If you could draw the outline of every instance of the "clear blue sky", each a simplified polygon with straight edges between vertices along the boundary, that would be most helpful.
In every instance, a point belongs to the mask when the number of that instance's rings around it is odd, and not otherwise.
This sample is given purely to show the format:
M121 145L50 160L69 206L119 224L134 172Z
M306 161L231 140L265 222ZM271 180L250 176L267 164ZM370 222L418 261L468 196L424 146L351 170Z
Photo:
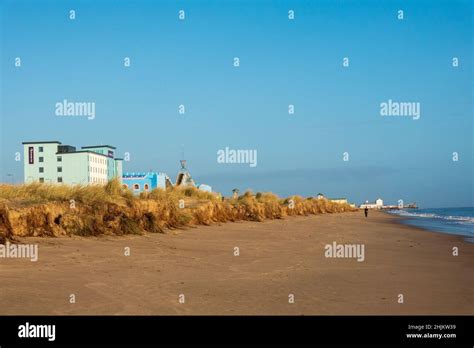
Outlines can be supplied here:
M1 46L1 181L8 182L12 173L18 183L23 177L22 162L14 162L14 153L22 150L21 141L56 140L76 146L104 143L115 145L119 154L130 152L132 161L123 163L125 171L163 170L175 179L183 144L189 168L195 179L227 194L233 187L288 194L343 196L357 203L381 197L388 203L417 201L422 207L473 206L473 152L472 1L274 1L2 1ZM55 103L63 100L96 102L96 120L55 117ZM380 116L379 105L388 99L421 103L421 118L416 121L409 118L385 118ZM257 149L258 166L217 164L217 151L226 147L237 149ZM186 10L186 21L177 20L179 9ZM287 15L289 8L295 11L296 19L289 22ZM241 68L232 67L235 55L241 58ZM123 68L123 58L131 57L131 68ZM342 68L342 58L350 57L350 68ZM459 57L459 68L451 67L451 57ZM186 115L178 115L178 104L186 105ZM295 104L296 114L288 115L288 104ZM22 68L14 68L15 57L21 57ZM398 9L404 10L404 21L397 20ZM71 8L77 12L73 22L68 17ZM451 154L459 152L459 162L453 162ZM345 151L351 156L347 163L342 160Z

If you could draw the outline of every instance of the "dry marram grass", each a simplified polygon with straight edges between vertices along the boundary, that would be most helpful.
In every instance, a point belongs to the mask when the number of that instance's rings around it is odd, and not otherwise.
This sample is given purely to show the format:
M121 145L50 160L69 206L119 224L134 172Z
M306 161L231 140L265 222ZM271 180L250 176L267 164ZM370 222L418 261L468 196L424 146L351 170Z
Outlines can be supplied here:
M150 192L133 195L130 190L122 188L118 181L114 180L104 186L56 185L34 183L21 185L0 185L0 242L20 236L51 236L70 235L95 236L105 234L119 235L130 234L140 234L146 232L162 232L166 229L180 228L189 225L209 225L213 223L245 220L260 221L267 219L280 219L288 216L342 212L356 210L348 205L331 202L325 199L317 199L294 196L283 199L272 193L253 193L249 191L236 198L222 198L212 193L201 191L193 187L173 188L167 190L155 189ZM180 201L184 204L184 208L180 208Z

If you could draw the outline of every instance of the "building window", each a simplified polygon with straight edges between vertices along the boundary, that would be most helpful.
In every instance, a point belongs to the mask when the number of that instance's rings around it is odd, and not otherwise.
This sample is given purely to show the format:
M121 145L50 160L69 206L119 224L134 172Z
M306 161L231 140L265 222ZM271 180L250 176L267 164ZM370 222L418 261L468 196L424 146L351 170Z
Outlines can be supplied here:
M57 171L60 172L62 172L62 167L57 167Z
M140 185L138 184L134 184L133 186L134 190L140 190Z
M44 173L44 167L39 167L39 173Z
M39 152L43 152L43 148L41 145L39 148Z
M44 178L40 177L39 180L40 183L44 183Z
M149 185L148 184L144 184L144 190L147 191L149 190Z
M62 177L58 177L57 181L59 182L57 183L62 183L63 181Z
M39 162L44 162L44 157L39 157Z
M62 156L58 156L57 159L58 162L62 162Z

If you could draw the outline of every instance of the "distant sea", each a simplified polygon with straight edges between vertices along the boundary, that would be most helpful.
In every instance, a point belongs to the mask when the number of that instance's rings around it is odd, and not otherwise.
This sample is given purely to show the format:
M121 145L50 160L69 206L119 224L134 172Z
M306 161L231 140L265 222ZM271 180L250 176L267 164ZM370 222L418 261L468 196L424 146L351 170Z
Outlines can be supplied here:
M392 210L387 211L388 213L400 216L405 219L402 222L406 224L423 228L428 230L463 236L467 242L474 243L474 207L465 207L463 208L444 208L422 209L414 209Z

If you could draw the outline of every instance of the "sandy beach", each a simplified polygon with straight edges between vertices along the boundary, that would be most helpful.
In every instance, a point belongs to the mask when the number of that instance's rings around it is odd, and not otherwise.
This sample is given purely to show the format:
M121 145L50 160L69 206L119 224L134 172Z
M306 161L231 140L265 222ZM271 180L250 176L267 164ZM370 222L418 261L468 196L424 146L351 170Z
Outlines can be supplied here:
M205 315L212 314L233 315L240 314L285 315L378 314L473 314L474 307L474 244L465 243L460 237L425 231L398 223L399 218L379 212L371 212L366 220L361 212L286 218L261 222L241 222L168 231L164 234L150 233L142 236L100 237L22 238L23 243L39 244L39 258L37 262L24 259L0 259L0 315L56 315L60 314L89 315ZM324 246L333 243L364 244L365 256L363 263L351 258L326 258ZM454 246L459 247L459 256L451 255ZM75 295L76 303L70 304L70 293ZM123 255L126 247L130 248L130 256ZM403 303L398 303L399 294L403 294ZM239 256L234 255L235 247L239 248ZM179 303L180 295L184 295L184 303ZM294 303L289 303L290 295L294 295Z

